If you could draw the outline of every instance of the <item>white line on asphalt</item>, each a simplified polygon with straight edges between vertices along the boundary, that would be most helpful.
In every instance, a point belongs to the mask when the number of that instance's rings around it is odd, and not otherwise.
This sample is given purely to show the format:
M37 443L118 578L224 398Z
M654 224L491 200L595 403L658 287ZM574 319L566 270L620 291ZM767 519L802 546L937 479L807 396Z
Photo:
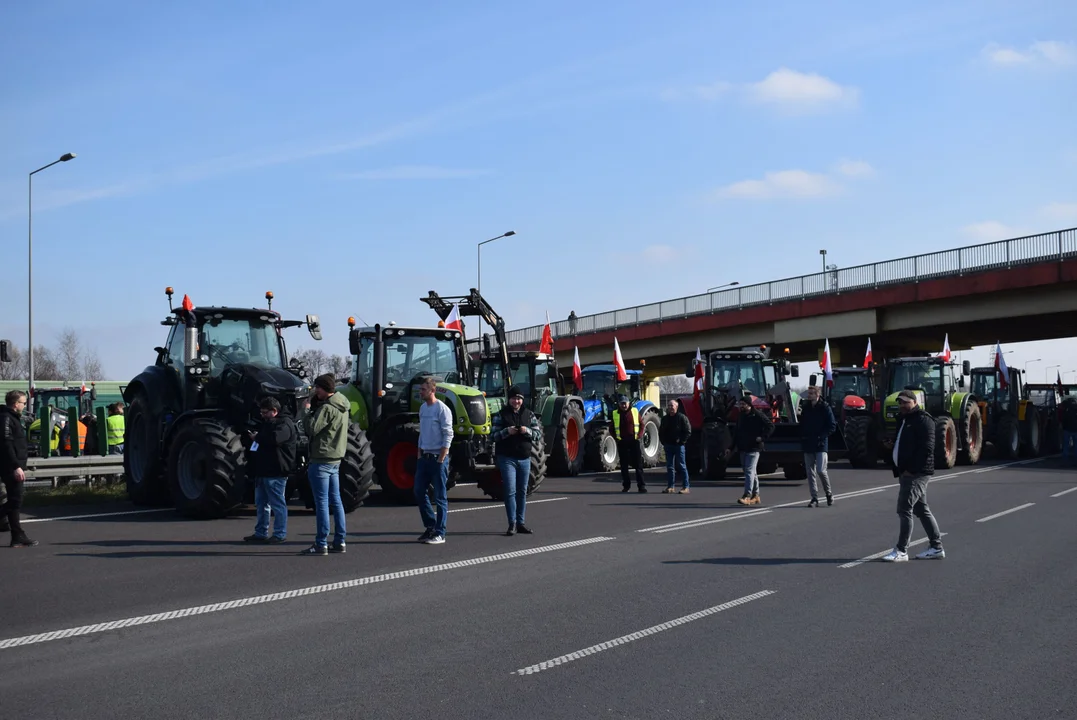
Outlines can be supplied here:
M976 522L981 523L994 519L1032 506L1036 503L1026 503L1026 504L1012 508L1008 510L976 520Z
M772 513L772 509L762 509L743 513L731 513L719 517L657 530L653 534L661 534L680 530L696 528L736 519Z
M158 508L152 509L114 512L54 517L28 518L20 520L22 524L56 521L74 520L104 517L120 516L175 511L171 508Z
M760 508L755 510L741 511L719 515L695 519L658 526L635 531L641 533L659 531L667 529L707 522L719 521L730 518L751 516L760 514L764 512L769 512L769 509Z
M775 591L765 590L685 616L633 633L521 669L514 671L512 675L522 676L535 674L607 650L689 623L775 593Z
M1060 497L1069 493L1077 491L1077 486L1052 495L1049 497L1055 498Z
M838 566L840 568L851 568L870 561L875 560L884 556L891 552L893 548L888 549L860 559L855 561L843 564ZM928 542L928 538L925 537L918 540L913 541L909 543L909 547L916 546ZM944 537L949 533L941 533L939 537Z
M614 540L614 537L600 536L590 538L424 567L252 597L95 624L44 633L0 640L0 649L4 649L153 623L307 596L463 568L583 546Z
M449 510L448 513L463 512L499 508L503 508L506 506L502 503ZM535 504L557 501L571 499L566 496L564 497L536 500L528 500L526 504L528 507Z
M477 483L458 483L453 487L473 487L477 486Z

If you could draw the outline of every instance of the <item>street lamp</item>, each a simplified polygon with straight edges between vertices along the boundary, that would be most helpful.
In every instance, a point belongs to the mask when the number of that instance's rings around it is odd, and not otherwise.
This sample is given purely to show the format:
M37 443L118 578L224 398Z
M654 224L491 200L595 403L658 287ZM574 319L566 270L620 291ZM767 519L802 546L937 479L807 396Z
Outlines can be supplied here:
M825 274L827 270L827 266L826 259L827 251L824 249L820 249L819 253L822 257L823 273Z
M34 381L34 362L32 297L32 181L33 175L58 163L70 161L77 156L70 152L64 154L57 160L29 173L28 182L28 336L29 349L28 387L32 397Z
M479 242L477 246L477 290L481 296L481 250L482 246L502 238L513 236L516 234L513 229L498 236L485 241ZM481 331L482 320L480 315L478 329Z
M1045 369L1045 380L1048 384L1049 383L1051 382L1049 378L1049 370L1051 369L1055 369L1060 368L1060 365L1053 365L1055 366L1050 366L1046 368Z
M1063 380L1071 374L1077 373L1077 371L1071 371L1073 370L1069 371L1066 371L1068 372L1062 374Z
M1024 366L1025 374L1027 374L1028 368L1029 363L1040 362L1043 360L1041 359L1033 359L1035 360L1030 360L1025 362Z
M707 292L710 292L727 287L730 287L739 285L739 281L735 281L722 285L710 288L708 288Z

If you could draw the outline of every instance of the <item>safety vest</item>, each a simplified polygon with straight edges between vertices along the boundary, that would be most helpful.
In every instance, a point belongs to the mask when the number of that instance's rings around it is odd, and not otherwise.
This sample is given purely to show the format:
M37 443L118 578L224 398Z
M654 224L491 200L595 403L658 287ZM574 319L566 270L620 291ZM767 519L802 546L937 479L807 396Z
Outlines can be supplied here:
M620 441L621 437L620 412L619 408L615 408L613 412L614 433L616 440ZM635 430L637 433L639 429L639 423L640 417L637 408L633 406L630 410L632 417Z
M111 446L124 443L124 438L125 424L123 415L112 415L107 417L106 425L107 431L107 444Z

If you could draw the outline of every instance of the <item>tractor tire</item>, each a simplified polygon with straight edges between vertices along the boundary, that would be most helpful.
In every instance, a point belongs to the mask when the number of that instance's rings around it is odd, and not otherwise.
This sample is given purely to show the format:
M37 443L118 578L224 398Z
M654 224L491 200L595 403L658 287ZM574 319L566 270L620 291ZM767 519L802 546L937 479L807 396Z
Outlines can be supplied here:
M998 454L1001 459L1014 459L1018 457L1020 450L1020 425L1016 416L1007 414L999 418L993 443Z
M246 453L239 435L220 420L210 417L197 417L188 421L177 431L169 449L167 473L169 487L174 507L184 516L199 519L213 519L223 517L240 504L247 482L247 470Z
M550 454L548 460L550 474L561 477L576 477L584 466L584 417L578 406L566 402L553 434Z
M960 435L960 449L957 456L958 463L965 465L973 465L978 464L981 458L984 444L984 435L980 407L975 403L970 401L965 404L960 418L957 423Z
M1041 418L1037 410L1031 404L1026 407L1026 418L1023 424L1023 429L1021 447L1021 454L1026 457L1038 457L1041 455L1043 443L1043 436L1041 422Z
M850 464L853 468L874 468L877 464L879 457L879 445L873 417L866 415L854 415L847 420L845 427L845 435L848 448L848 457Z
M584 470L590 472L612 472L618 468L618 451L616 441L610 432L608 426L603 424L590 429L585 438L585 449Z
M369 438L357 423L349 423L346 453L339 466L339 481L341 502L345 513L350 513L360 507L368 496L374 483L375 470L374 465L374 456Z
M530 469L526 494L529 497L535 492L545 479L547 472L547 463L544 440L540 437L532 444ZM504 501L505 497L504 484L500 470L495 467L477 472L475 477L478 488L493 500L498 501Z
M419 427L418 423L405 423L392 428L384 435L374 453L377 480L382 492L393 502L400 504L415 504L414 479L418 453Z
M1037 412L1042 413L1044 417L1041 448L1041 453L1047 455L1057 454L1061 451L1062 443L1062 432L1059 418L1057 412L1054 408L1038 408Z
M935 417L936 430L935 447L935 469L949 469L955 466L957 458L957 428L952 418L948 416Z
M138 506L168 506L168 493L164 478L160 442L158 431L159 419L153 416L145 392L139 392L132 400L126 412L123 462L127 493L132 503Z
M708 422L703 425L701 432L702 453L705 461L703 476L708 480L724 480L726 476L727 460L725 453L732 445L732 437L727 424L716 422Z
M802 463L790 463L782 466L785 479L792 481L798 481L807 479L807 473L805 465Z
M655 409L648 409L640 416L640 423L644 430L644 436L640 442L642 463L644 468L650 468L657 467L662 461L663 449L659 437L660 416Z

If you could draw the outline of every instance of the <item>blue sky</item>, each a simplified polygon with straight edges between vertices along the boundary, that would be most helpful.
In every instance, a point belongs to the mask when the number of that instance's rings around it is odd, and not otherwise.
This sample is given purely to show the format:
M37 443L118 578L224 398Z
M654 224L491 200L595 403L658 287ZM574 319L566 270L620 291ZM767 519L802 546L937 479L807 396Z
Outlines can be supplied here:
M86 3L43 1L0 8L0 236L6 280L0 287L0 336L26 341L26 173L71 150L78 158L34 176L35 339L47 340L66 325L84 327L111 377L127 378L147 364L164 336L165 285L201 304L258 305L269 288L283 314L321 314L328 352L347 352L345 318L354 313L369 322L430 323L434 314L417 299L431 289L457 295L475 284L475 243L513 228L518 234L483 249L483 290L513 328L555 319L692 294L735 279L746 284L815 271L823 248L842 267L1077 224L1077 4L1061 1L910 2L885 10L860 2L774 2L743 9L712 2L647 3L413 3L408 11L370 2ZM1011 363L1053 352L1075 369L1072 342L1029 347ZM311 346L310 338L295 330L289 346Z

